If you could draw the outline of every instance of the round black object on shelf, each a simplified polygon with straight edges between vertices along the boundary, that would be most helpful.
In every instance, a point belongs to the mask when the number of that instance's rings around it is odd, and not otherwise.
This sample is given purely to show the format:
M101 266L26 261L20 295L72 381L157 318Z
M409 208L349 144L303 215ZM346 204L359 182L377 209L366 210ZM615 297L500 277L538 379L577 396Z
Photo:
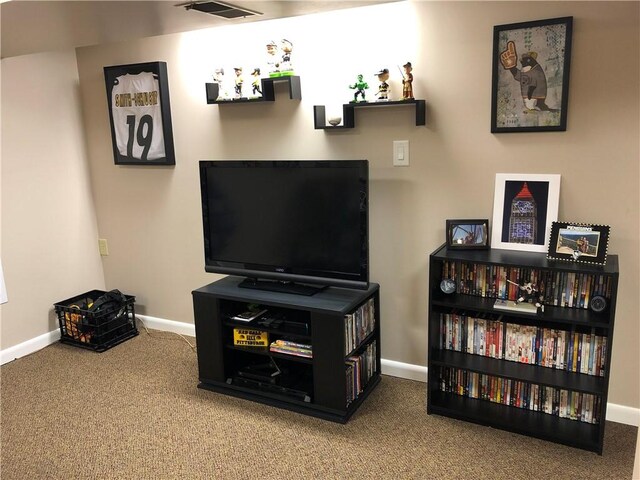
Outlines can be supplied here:
M451 279L446 278L448 279L443 279L440 284L440 289L446 294L450 294L454 292L455 292L456 287L455 282Z
M607 302L604 296L596 295L591 299L590 306L591 310L595 312L600 312L604 311L607 305Z

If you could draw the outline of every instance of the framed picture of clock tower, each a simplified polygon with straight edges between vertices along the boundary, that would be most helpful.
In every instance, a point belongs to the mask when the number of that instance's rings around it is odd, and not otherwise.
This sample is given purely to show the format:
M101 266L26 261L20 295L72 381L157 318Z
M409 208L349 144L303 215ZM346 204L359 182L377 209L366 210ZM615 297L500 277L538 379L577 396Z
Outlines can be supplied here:
M552 222L557 221L560 183L560 175L530 174L508 174L498 173L496 177L494 200L493 229L491 244L492 248L541 252L546 252Z

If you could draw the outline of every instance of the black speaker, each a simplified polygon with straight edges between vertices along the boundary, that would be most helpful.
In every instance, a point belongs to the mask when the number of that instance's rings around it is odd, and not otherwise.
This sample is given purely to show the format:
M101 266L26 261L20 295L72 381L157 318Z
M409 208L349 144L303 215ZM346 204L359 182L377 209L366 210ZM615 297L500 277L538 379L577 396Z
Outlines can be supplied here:
M456 285L454 280L447 278L448 279L443 279L440 284L440 289L446 294L450 294L456 291Z
M601 312L605 310L607 306L607 302L604 296L596 295L591 299L590 306L591 310L595 312Z

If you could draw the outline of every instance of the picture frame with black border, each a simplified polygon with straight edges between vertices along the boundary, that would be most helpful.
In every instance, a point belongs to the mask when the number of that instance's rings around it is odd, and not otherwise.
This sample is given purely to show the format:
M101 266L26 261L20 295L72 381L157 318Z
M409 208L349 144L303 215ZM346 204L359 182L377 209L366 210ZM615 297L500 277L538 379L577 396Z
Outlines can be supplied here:
M103 67L104 71L114 160L115 165L175 165L175 158L167 68L166 62L151 62Z
M597 265L606 265L609 238L610 234L610 226L604 225L589 224L562 222L552 222L547 258L553 260L559 260Z
M446 242L447 248L460 250L465 249L489 249L489 226L488 219L446 219Z
M572 40L573 17L563 17L494 26L493 39L491 111L491 133L559 131L567 131L567 121L570 63Z

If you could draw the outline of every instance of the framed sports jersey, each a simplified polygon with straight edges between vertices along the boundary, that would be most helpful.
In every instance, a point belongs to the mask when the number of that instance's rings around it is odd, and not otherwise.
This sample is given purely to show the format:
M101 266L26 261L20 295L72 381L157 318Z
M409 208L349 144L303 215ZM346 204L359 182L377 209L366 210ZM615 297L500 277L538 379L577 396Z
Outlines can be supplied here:
M151 62L144 63L104 67L114 158L115 164L120 165L175 165L175 161L166 62Z

